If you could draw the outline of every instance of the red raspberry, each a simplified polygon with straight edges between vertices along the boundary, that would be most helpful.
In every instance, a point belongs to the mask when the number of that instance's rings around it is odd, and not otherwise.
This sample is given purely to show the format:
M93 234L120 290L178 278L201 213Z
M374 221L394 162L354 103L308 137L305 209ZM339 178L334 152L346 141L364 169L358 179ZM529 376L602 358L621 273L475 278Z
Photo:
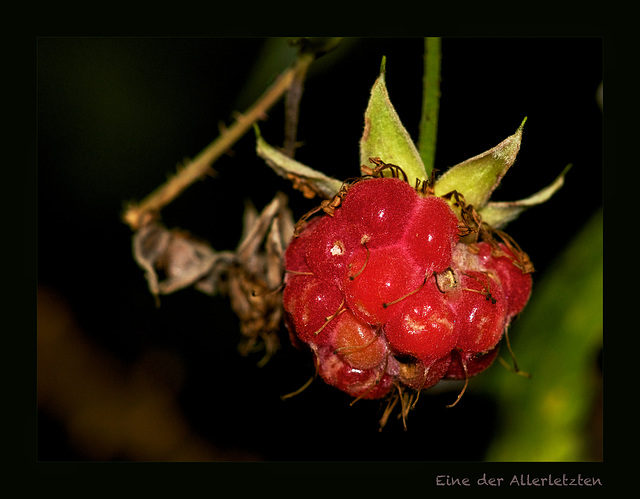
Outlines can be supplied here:
M352 396L367 399L373 399L382 398L390 392L393 386L393 377L385 372L383 368L377 369L372 368L366 369L359 369L352 366L339 354L327 347L322 347L315 352L317 372L326 383L339 389Z
M433 277L421 290L401 303L399 313L389 319L385 326L385 333L391 349L401 355L410 355L429 365L436 360L447 355L456 346L459 334L456 325L456 315L447 302L444 294L438 291Z
M429 388L437 384L449 372L449 368L451 361L451 355L449 354L428 365L420 361L411 361L404 363L399 363L400 367L398 371L398 380L403 384L414 390L421 390Z
M344 282L344 289L347 306L361 319L375 324L383 324L394 314L400 312L394 302L418 288L424 280L424 273L419 266L412 261L408 253L401 246L391 246L357 253L352 263L348 277Z
M525 273L514 263L515 259L514 255L504 244L500 243L499 246L503 256L492 256L491 246L485 242L478 243L479 252L479 256L485 265L496 273L501 282L505 296L506 302L508 304L507 313L507 317L513 317L523 310L530 297L532 285L532 280L531 273Z
M348 270L355 253L360 252L364 253L364 248L353 226L346 222L341 215L341 211L337 211L334 217L324 216L311 228L307 227L300 237L311 230L307 238L313 240L313 244L308 244L305 255L307 264L310 270L326 279L331 279L341 284Z
M296 273L310 272L307 262L306 255L307 242L314 234L314 228L323 218L318 217L308 221L303 232L297 237L292 238L288 246L284 256L284 266L286 270L285 278L285 282L288 282L289 278Z
M458 219L444 199L413 189L407 182L394 178L370 178L357 181L343 193L341 206L332 206L331 214L309 220L287 249L284 260L287 273L284 294L285 321L293 341L307 345L313 353L318 374L328 384L358 398L374 399L387 396L395 385L417 391L431 387L442 379L466 379L486 369L495 359L504 330L513 316L522 310L531 292L531 277L512 263L516 259L507 247L500 245L501 254L493 253L491 245L482 242L471 247L458 239Z
M340 355L348 364L357 369L365 370L380 366L384 361L388 352L386 342L376 329L358 319L350 312L346 311L335 318L330 331L333 335L332 344L335 348L334 352Z
M358 234L360 240L364 239L369 249L388 245L390 241L402 239L407 223L410 221L418 199L415 190L402 180L394 178L364 179L356 183L350 188L342 206L338 211L343 214L347 224L352 225Z
M440 198L432 196L420 199L416 211L409 220L404 240L408 250L417 263L424 267L427 273L443 271L450 266L453 249L458 239L458 220L446 202Z
M321 331L327 326L328 319L338 312L343 302L343 298L338 288L314 275L291 275L288 280L283 293L283 299L286 304L287 322L298 338L305 343L322 344L328 336Z
M455 311L458 337L457 348L464 352L483 353L493 348L501 339L505 325L506 315L506 304L500 283L497 279L493 279L489 273L474 271L466 271L460 274L460 282L455 291L451 293L450 301Z
M476 375L483 371L491 365L497 356L499 348L495 347L488 352L481 354L468 353L462 354L454 350L449 357L450 362L444 379L465 379Z

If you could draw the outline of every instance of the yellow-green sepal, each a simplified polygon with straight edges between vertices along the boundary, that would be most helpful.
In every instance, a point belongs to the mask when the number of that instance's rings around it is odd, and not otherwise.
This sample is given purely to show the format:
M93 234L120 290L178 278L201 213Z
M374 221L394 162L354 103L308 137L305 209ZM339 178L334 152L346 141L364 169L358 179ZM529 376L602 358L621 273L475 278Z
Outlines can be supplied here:
M256 136L256 152L277 174L292 181L295 188L302 191L305 196L311 198L317 195L324 198L331 198L339 191L342 185L342 181L328 176L287 156L266 142L263 138L257 125L253 125Z
M436 195L442 196L454 191L463 194L466 205L473 205L477 212L488 203L492 193L500 183L505 174L514 163L520 148L525 118L514 134L510 136L488 151L466 160L450 168L435 182L434 189Z
M415 145L406 129L403 125L390 99L386 85L385 71L385 60L383 59L380 74L373 85L364 118L364 130L360 142L360 163L366 167L373 167L369 160L371 158L379 158L385 163L399 166L407 176L409 183L415 185L415 179L423 180L428 177L425 166ZM389 171L386 175L390 175Z

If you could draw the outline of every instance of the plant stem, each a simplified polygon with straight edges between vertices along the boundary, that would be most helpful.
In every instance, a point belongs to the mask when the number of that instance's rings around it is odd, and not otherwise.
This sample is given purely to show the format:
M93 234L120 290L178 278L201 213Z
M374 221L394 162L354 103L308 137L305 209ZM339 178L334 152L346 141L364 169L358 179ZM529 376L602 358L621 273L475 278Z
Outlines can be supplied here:
M290 158L294 158L295 152L297 146L296 141L300 102L303 91L304 81L309 67L313 60L313 56L309 54L301 55L294 78L285 95L285 133L283 149L283 153Z
M123 216L123 220L135 231L151 219L162 208L182 193L187 187L207 174L211 165L252 127L253 123L265 117L265 113L278 101L291 85L301 66L306 67L309 63L308 57L302 56L293 65L286 69L249 110L237 117L235 122L186 165L178 169L177 173L152 192L139 203L128 206Z
M436 147L438 113L439 109L440 87L441 55L441 39L437 37L427 37L425 40L425 60L423 80L423 98L418 147L419 152L424 164L428 178L434 167Z

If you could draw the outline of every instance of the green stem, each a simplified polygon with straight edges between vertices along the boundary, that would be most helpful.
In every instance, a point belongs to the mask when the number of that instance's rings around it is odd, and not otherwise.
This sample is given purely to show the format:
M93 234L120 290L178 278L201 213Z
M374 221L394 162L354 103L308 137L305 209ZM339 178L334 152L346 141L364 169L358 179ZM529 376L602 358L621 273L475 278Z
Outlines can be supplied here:
M441 55L441 39L437 37L427 37L425 40L425 61L423 81L423 98L418 147L419 152L424 164L428 176L430 176L434 166L436 147L438 113L439 111Z

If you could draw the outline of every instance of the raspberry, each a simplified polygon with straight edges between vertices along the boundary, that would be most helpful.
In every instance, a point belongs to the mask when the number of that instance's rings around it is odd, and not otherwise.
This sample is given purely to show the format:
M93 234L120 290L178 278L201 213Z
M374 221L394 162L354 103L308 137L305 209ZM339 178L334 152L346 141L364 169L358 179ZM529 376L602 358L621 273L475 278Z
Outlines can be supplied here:
M457 223L457 218L444 200L434 196L429 196L420 199L416 212L409 220L405 238L406 245L413 258L429 272L442 272L450 265L453 249L458 239L457 234L458 230Z
M408 253L400 245L357 253L353 259L348 277L345 281L344 288L347 306L361 319L375 324L384 324L390 317L398 312L398 307L394 306L396 301L419 287L424 279L424 273L417 264L412 262Z
M405 387L416 392L431 387L443 379L467 379L486 369L496 358L501 338L511 319L523 309L531 293L531 275L522 270L515 251L509 245L484 242L472 244L459 240L459 221L445 200L432 194L428 189L417 190L399 178L367 178L358 180L341 192L341 203L335 203L328 214L308 220L286 250L284 262L287 272L283 297L286 325L294 342L307 346L313 353L318 375L328 384L356 398L374 399L388 396L394 387Z
M449 357L448 369L445 376L446 379L465 379L481 372L491 365L497 356L499 348L495 347L491 350L482 354L467 353L463 354L454 350Z
M428 365L447 354L457 345L458 333L456 326L456 315L445 299L444 295L438 291L433 279L410 299L405 300L399 313L387 322L385 328L386 337L392 350L402 355L409 355L421 360Z
M305 251L307 247L307 241L314 233L313 229L323 218L315 218L310 220L307 224L304 232L297 237L292 238L284 255L284 266L288 273L285 276L285 282L288 282L293 272L294 273L300 273L309 272ZM315 246L315 243L310 246Z
M351 224L343 220L338 211L334 217L325 216L311 228L312 232L307 237L313 239L313 244L307 245L306 260L308 268L313 272L326 278L342 283L355 253L364 251L361 241ZM308 228L303 234L307 233Z
M404 181L394 178L363 179L352 186L347 195L339 212L343 213L346 223L354 227L358 234L360 240L364 239L370 249L380 246L386 246L390 240L396 240L402 238L405 231L405 225L411 219L411 215L418 201L415 191Z
M343 356L329 348L323 347L315 352L317 372L326 383L339 389L352 396L367 399L373 399L382 398L390 392L393 385L393 377L385 372L383 368L358 369L350 365Z
M338 288L325 281L320 279L314 275L299 275L289 279L283 293L283 300L287 305L286 310L289 321L298 338L305 343L319 343L327 336L320 334L329 321L328 319L338 312L343 300L342 296Z
M507 316L512 317L520 313L528 301L531 293L532 283L531 274L523 272L514 262L515 258L512 251L503 244L499 242L499 247L504 256L492 256L491 246L485 242L478 243L479 251L479 256L484 261L486 266L494 271L498 276L501 282L508 306L507 311Z
M483 353L493 348L501 338L505 325L506 316L504 295L498 279L493 279L489 273L474 271L467 271L460 274L460 284L451 297L452 302L456 312L456 327L458 334L457 348L461 351Z
M381 364L385 359L387 352L387 346L385 341L378 333L376 329L363 322L358 319L350 312L345 312L336 318L335 322L331 330L336 332L332 343L335 347L335 352L340 354L343 359L350 365L355 368L364 370L373 368Z

